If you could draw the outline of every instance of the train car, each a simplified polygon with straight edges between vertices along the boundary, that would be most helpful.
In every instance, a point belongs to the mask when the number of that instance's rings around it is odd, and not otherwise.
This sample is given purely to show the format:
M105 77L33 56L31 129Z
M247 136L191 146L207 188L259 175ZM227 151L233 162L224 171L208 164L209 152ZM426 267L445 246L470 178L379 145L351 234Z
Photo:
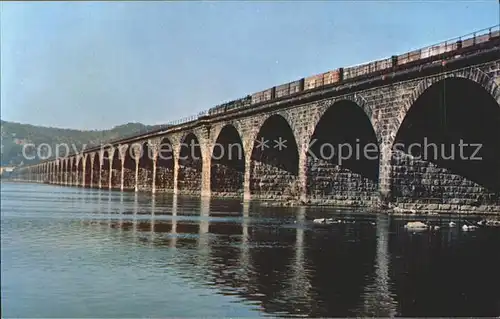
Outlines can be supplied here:
M208 110L208 115L213 115L218 114L224 112L224 105L218 105L214 107L213 107Z
M264 91L264 97L265 101L267 101L271 100L275 98L275 87L268 89Z
M302 79L290 83L289 86L289 94L292 94L303 91L304 89L304 83L305 79L303 77Z
M304 81L304 89L307 90L323 86L323 74L318 74L308 77L306 77Z
M270 99L274 99L275 93L275 89L274 87L269 89L255 93L251 95L251 103L254 104L262 102L272 100Z
M442 49L443 52L441 53L447 53L455 51L458 49L458 42L456 41L452 42L446 42L443 44L444 48L445 49Z
M416 50L402 54L397 56L397 65L400 66L416 61L420 60L421 58L421 49L417 50Z
M216 106L209 109L207 114L209 115L213 115L223 113L227 111L247 106L251 104L251 97L250 95L246 96L246 97L227 102Z
M388 58L376 62L375 71L382 71L390 69L392 66L392 58Z
M343 78L345 80L347 80L355 78L359 76L365 75L370 73L370 63L364 63L366 64L361 64L356 66L345 68L344 67Z
M462 48L472 47L472 46L483 43L487 42L491 39L491 35L488 33L489 34L480 35L469 38L462 41Z
M492 40L496 38L500 37L500 30L492 30L490 33L490 40Z
M260 102L264 101L264 92L262 91L255 93L251 95L252 99L252 104L260 103Z
M421 59L424 59L432 57L434 54L432 47L428 47L421 49L420 54Z
M248 95L236 101L232 108L241 108L246 107L250 105L251 105L251 97L252 96Z
M275 87L275 97L278 98L282 97L287 96L290 94L290 83L286 83L288 84L283 84Z
M444 52L444 46L443 46L439 44L430 47L430 56L440 56L442 52L443 54ZM422 59L422 54L421 57Z
M462 46L460 47L464 48L471 47L473 46L475 42L475 38L467 38L469 39L462 40Z
M387 58L389 59L380 60L372 62L368 64L368 72L371 73L379 72L385 70L390 69L392 66L392 60L391 58Z
M323 85L329 85L334 84L340 81L340 74L338 68L337 70L331 71L330 71L323 73Z
M484 34L486 35L477 36L476 39L475 44L480 44L486 42L488 42L490 39L490 35L488 34Z

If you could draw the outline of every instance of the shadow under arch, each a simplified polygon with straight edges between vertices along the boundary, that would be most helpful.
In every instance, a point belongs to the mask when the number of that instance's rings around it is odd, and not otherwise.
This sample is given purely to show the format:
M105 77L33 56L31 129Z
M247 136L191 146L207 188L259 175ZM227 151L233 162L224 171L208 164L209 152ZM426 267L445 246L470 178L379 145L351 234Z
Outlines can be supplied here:
M239 196L243 195L243 187L245 168L245 153L243 147L243 143L239 133L233 124L227 124L222 129L219 134L213 147L211 159L211 180L210 182L212 194L226 194L235 196Z
M163 137L161 141L158 150L158 156L156 166L157 166L156 170L155 183L156 191L161 192L173 192L174 188L174 160L173 145L167 137Z
M349 200L360 198L364 201L369 201L373 199L378 189L379 165L379 147L376 134L369 117L358 104L350 100L340 100L331 105L321 117L316 125L314 132L309 143L310 148L307 154L306 175L307 179L306 186L307 197L311 200L329 198L336 200Z
M62 166L63 172L63 184L67 184L69 181L69 168L70 170L69 164L69 160L68 158L64 158L63 161L63 168Z
M147 140L141 143L141 150L138 165L138 178L137 185L138 190L143 191L151 191L152 187L153 171L153 157L152 150L149 145L149 143Z
M199 140L194 133L190 132L181 140L180 147L180 152L178 162L178 183L177 187L179 192L195 194L201 194L202 178L202 166L203 160Z
M448 77L433 84L423 91L408 110L398 130L393 144L391 189L393 197L398 200L408 200L413 201L421 199L434 203L451 203L463 205L500 204L500 106L492 95L480 84L467 78L455 77Z
M78 156L76 161L77 167L76 166L77 171L76 178L76 185L80 187L82 186L84 181L83 170L84 160L85 160L83 156Z
M115 189L120 189L121 187L121 163L119 153L119 149L115 147L114 151L113 156L111 160L111 183L110 188Z
M298 188L299 155L296 140L292 129L286 119L282 115L275 114L266 119L262 125L253 144L250 167L250 193L259 197L298 197L300 192Z
M66 160L66 172L67 170L66 178L67 184L68 186L72 186L73 180L74 162L74 160L72 157L68 157ZM37 170L39 170L39 167L37 167Z
M71 167L70 172L70 185L75 186L79 186L79 180L78 182L79 177L80 177L78 173L79 167L79 159L76 155L70 163Z
M127 145L126 149L123 152L124 159L123 160L123 190L134 190L135 188L136 179L135 175L136 169L136 162L133 156L133 148L134 144L130 144L132 145Z
M91 187L95 187L96 189L99 185L100 179L100 168L101 170L100 163L100 156L101 156L99 152L96 152L94 155L92 171L92 183Z
M101 187L105 189L110 188L111 165L113 160L112 155L112 151L111 149L107 149L101 154L103 154L103 158L101 172Z
M84 179L84 186L87 187L92 187L91 183L92 169L92 160L90 154L87 154L84 159L85 166Z

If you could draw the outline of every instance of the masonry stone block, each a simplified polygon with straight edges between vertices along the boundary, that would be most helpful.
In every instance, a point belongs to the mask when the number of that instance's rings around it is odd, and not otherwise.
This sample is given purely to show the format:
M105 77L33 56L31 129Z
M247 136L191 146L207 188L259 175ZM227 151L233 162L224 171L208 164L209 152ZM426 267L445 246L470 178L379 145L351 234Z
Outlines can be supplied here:
M500 60L492 61L460 66L455 69L446 65L440 72L428 73L413 71L400 80L375 81L362 86L350 83L315 91L306 91L297 96L260 106L258 110L246 109L220 114L191 123L186 123L153 135L145 135L112 147L107 163L103 158L105 150L96 150L78 155L71 159L57 159L36 168L27 168L21 176L51 183L81 185L92 187L106 187L155 192L166 192L268 199L298 199L309 202L350 206L374 206L381 202L395 204L403 208L436 211L479 211L500 212L500 190L495 189L494 178L489 186L467 173L460 173L460 166L453 170L436 162L415 159L407 153L393 150L399 140L409 144L410 137L403 138L408 130L404 121L410 117L418 102L443 81L462 79L482 88L492 101L496 101L496 110L489 110L490 114L500 114ZM310 156L310 143L321 134L323 142L351 141L365 129L371 130L370 136L362 142L376 144L378 157L376 166L371 162L339 163ZM217 156L218 144L224 145L239 144L242 152L237 160ZM133 144L146 145L151 154L145 158L138 158L132 148ZM500 125L490 127L492 136L486 142L499 144ZM280 137L287 140L287 148L278 152L275 142ZM416 121L411 132L424 131L425 123ZM500 178L500 169L494 170L494 160L490 160L491 176ZM268 148L260 149L259 138L268 139ZM165 145L169 148L170 158L161 158ZM357 111L342 111L347 102ZM480 105L475 108L470 114L480 111ZM500 147L490 149L492 153L497 151ZM500 156L496 162L500 168Z

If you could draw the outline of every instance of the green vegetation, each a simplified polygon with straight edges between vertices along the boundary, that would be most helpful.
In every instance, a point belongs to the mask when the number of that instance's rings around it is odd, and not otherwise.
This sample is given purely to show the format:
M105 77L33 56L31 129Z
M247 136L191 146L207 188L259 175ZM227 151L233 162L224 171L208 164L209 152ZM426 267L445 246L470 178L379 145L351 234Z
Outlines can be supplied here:
M87 131L70 129L64 129L31 125L5 121L1 120L1 165L15 165L32 163L36 163L40 159L29 160L25 159L22 152L25 144L33 144L38 147L44 143L50 146L54 153L56 144L65 144L71 147L74 145L75 149L79 151L85 146L87 148L120 138L146 132L161 127L160 125L152 126L146 125L139 123L131 123L120 125L108 130L91 130ZM26 147L26 153L36 155L35 149ZM47 147L39 149L46 150ZM63 152L65 148L60 148Z

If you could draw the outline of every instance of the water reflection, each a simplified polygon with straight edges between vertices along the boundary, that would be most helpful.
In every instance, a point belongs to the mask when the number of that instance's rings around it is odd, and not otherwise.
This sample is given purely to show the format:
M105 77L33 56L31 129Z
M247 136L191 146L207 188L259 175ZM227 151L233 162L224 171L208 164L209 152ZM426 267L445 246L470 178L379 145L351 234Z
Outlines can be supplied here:
M498 231L482 230L475 233L463 233L457 228L413 234L403 230L403 220L380 215L342 214L333 210L298 207L262 207L259 203L201 198L190 198L172 194L149 196L142 194L87 189L74 195L74 203L81 212L70 212L67 217L80 219L78 232L98 238L102 245L118 243L131 251L146 250L141 257L134 261L137 268L150 267L156 272L165 272L182 281L182 285L209 288L215 293L236 298L238 302L256 307L261 312L275 316L341 317L445 316L495 316L500 314L500 294L497 288L500 284L498 277L500 237ZM310 220L319 216L336 217L343 222L325 227L314 225Z
M174 194L172 202L172 217L171 234L170 239L171 237L170 243L170 247L172 248L176 248L177 240L177 215L178 199L177 194Z
M209 263L210 259L211 251L209 228L210 224L209 220L210 210L210 201L207 197L202 197L200 201L199 216L199 228L197 242L197 259L196 263L199 269L207 269L210 267Z
M295 307L295 311L297 314L310 315L312 312L314 304L314 299L311 290L312 286L309 279L308 267L304 251L305 217L305 208L303 207L297 209L297 215L296 222L297 226L296 231L295 252L295 256L290 268L292 275L289 279L286 287L281 295L281 298L293 300Z
M430 262L428 254L424 251L412 252L412 242L423 250L422 239L430 241L427 246L446 248L456 238L457 228L435 234L411 234L403 230L401 221L392 222L389 216L356 216L353 222L346 222L321 228L313 226L308 217L308 208L300 207L275 210L258 206L257 202L221 201L205 198L185 198L174 195L164 197L156 196L149 199L149 207L143 204L139 194L133 194L131 227L126 227L121 214L113 228L130 229L133 241L147 241L151 247L176 249L177 253L167 263L166 267L176 268L180 277L211 287L217 287L219 292L225 295L236 295L250 304L258 305L264 312L278 316L364 316L389 317L398 316L408 312L408 295L415 299L415 294L403 289L401 283L407 281L394 276L394 267L399 268L402 261L404 270L411 264L414 272L410 277L419 277L417 268ZM404 246L404 250L392 247L398 257L390 253L390 236L397 236L392 241ZM120 205L126 205L122 193L119 200ZM108 213L108 222L113 223L112 216ZM394 285L393 280L399 280L400 285ZM139 235L147 232L147 236Z
M156 211L156 196L152 196L151 201L151 215L150 219L151 223L150 228L150 239L149 237L150 243L153 243L155 239L155 231L156 215L155 217Z
M135 191L134 196L133 210L132 227L132 234L134 239L138 238L137 237L138 220L137 219L139 210L138 193L136 192Z
M112 192L108 190L108 198L107 207L108 217L106 225L108 231L111 231L112 227L112 221L113 207L112 197L113 193Z
M372 279L371 277L365 289L364 296L364 302L360 316L365 317L393 317L397 315L395 296L392 292L391 281L389 274L390 259L389 252L389 230L390 220L388 216L382 215L377 215L376 232L377 243L375 265L375 273Z
M241 293L245 292L244 286L250 282L250 272L249 265L251 264L249 238L250 203L247 201L243 203L242 212L243 214L241 222L242 231L241 240L239 260L235 276L237 276L242 284L243 287L239 289L240 294ZM234 288L238 290L238 287Z

